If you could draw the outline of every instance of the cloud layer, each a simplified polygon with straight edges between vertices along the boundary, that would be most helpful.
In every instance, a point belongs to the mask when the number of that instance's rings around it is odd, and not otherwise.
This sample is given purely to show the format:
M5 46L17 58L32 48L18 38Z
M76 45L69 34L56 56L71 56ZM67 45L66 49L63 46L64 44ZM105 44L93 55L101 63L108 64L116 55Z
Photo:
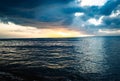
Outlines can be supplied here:
M55 38L71 37L75 37L90 36L82 32L69 29L64 27L50 28L38 28L30 26L24 26L13 24L15 23L8 22L8 24L0 23L0 28L1 26L0 31L0 37L5 38L52 38L50 37Z
M9 24L7 23L10 22L17 24L16 25L35 27L33 28L52 28L50 29L58 28L61 26L69 29L86 32L87 34L98 35L103 35L103 32L104 34L106 33L104 32L99 30L105 30L109 31L116 30L120 30L120 1L118 0L98 0L93 2L93 0L91 0L91 2L88 0L35 0L1 0L0 3L0 21L3 23ZM115 33L110 34L111 35L119 35L120 33L120 32L115 31L117 32ZM4 27L0 27L1 30ZM108 34L106 34L106 35L110 35Z

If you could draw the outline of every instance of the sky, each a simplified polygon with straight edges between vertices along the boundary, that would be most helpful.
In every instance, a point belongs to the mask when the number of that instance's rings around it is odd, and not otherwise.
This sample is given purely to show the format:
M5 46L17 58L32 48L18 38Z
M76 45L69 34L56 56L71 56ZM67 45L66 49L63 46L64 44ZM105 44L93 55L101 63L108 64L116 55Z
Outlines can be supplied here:
M120 0L0 0L0 38L45 38L74 37L94 36L119 36L120 34Z

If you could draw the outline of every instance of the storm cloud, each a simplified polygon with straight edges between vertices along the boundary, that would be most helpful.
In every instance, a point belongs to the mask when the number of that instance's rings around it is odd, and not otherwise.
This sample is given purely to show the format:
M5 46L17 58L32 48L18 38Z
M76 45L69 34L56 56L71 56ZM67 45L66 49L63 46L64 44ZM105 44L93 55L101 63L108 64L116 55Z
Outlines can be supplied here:
M82 2L83 0L1 0L0 3L0 21L4 23L12 22L13 23L20 25L28 26L32 26L42 28L47 27L45 28L52 27L62 26L66 27L71 28L74 30L79 30L84 31L90 34L96 34L96 35L101 32L98 31L103 29L112 30L119 30L120 28L120 1L118 0L103 0L105 4L96 2L97 3L88 3ZM81 14L82 12L82 15L75 15L76 13ZM85 0L86 1L88 0Z

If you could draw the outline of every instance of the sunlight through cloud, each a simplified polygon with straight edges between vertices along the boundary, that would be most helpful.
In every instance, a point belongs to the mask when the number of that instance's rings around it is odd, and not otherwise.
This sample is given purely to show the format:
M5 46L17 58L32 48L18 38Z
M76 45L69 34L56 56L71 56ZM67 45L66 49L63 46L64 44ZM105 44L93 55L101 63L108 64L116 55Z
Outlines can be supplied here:
M80 3L80 6L102 6L108 1L106 0L77 0L77 3Z
M98 20L94 18L89 19L88 22L97 26L98 24L99 26L102 22L102 20L104 16L101 16Z
M84 13L77 12L73 15L77 17L84 15Z

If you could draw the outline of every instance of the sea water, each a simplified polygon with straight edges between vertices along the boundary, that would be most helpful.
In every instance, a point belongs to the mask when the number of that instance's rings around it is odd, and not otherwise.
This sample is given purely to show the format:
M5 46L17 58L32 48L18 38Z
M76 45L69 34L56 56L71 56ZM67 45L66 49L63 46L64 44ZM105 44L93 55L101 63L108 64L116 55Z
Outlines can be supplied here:
M0 81L120 81L120 38L119 36L113 37L92 37L72 38L57 38L51 39L49 38L41 39L0 39Z

